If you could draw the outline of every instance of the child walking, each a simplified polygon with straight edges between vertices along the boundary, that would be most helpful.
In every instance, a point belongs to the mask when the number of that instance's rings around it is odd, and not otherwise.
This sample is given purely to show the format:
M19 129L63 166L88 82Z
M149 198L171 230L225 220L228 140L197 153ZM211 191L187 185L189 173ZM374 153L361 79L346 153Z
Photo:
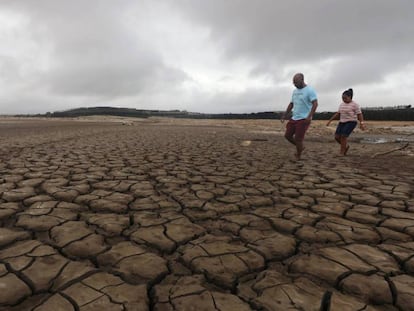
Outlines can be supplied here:
M364 122L362 113L360 108L358 104L352 100L353 96L353 91L351 88L343 92L342 97L343 102L340 105L338 110L325 125L329 126L332 121L336 119L340 120L337 126L335 134L335 139L340 145L340 155L345 156L349 150L349 146L347 140L349 136L353 131L357 125L357 121L359 121L361 130L365 130Z

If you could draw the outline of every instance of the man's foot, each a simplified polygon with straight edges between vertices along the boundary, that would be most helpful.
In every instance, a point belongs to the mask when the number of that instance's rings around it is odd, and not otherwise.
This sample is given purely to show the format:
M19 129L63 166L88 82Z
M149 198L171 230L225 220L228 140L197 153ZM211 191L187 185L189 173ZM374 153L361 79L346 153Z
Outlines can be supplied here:
M297 152L294 154L297 161L299 161L301 159L301 155L305 149L305 147L303 147L300 153Z

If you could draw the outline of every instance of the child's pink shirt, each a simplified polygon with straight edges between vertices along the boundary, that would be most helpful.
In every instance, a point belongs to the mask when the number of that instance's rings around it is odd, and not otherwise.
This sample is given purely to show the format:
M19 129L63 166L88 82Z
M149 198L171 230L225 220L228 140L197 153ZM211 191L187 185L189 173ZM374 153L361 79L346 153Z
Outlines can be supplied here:
M338 112L340 113L340 122L358 121L357 114L361 114L361 110L359 106L356 102L352 101L348 103L343 102L340 104Z

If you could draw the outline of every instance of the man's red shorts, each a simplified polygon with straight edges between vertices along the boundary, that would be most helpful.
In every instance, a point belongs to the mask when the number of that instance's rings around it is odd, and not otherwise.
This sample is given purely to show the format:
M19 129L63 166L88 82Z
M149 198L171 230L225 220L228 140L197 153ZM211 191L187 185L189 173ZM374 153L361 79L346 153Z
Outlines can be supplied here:
M305 119L295 120L290 119L286 125L286 129L285 136L290 137L296 136L293 138L298 141L303 141L306 132L310 124L310 122Z

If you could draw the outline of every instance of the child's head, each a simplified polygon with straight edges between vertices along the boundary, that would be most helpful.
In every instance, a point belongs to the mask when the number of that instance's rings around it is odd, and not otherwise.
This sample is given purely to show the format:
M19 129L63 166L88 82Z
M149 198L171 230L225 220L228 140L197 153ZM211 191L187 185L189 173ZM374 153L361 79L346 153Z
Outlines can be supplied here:
M342 100L346 103L348 103L352 101L353 94L353 90L351 88L343 92L342 96Z

